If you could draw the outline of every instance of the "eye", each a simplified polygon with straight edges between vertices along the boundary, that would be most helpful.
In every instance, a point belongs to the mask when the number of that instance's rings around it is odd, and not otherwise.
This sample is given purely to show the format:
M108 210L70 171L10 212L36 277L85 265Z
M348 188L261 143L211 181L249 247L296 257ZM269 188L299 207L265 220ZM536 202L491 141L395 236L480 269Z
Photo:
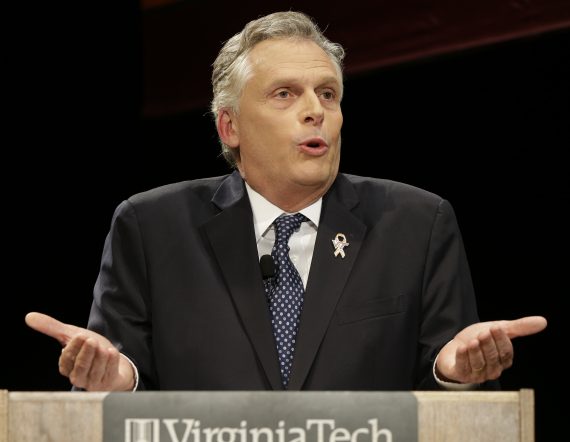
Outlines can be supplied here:
M283 89L284 90L280 90L274 95L278 98L285 99L290 97L291 95L290 91Z
M321 96L324 100L328 101L332 101L335 99L336 95L334 91L330 90L325 90L321 92Z

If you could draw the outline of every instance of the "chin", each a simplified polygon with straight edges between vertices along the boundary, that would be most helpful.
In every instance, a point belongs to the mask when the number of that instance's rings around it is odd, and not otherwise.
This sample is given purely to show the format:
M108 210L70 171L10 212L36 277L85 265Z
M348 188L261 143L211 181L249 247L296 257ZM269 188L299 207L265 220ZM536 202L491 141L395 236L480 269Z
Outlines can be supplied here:
M302 185L314 187L325 186L335 178L337 169L335 169L334 175L331 179L332 172L330 168L322 168L322 167L315 170L315 168L301 168L298 172L297 181Z

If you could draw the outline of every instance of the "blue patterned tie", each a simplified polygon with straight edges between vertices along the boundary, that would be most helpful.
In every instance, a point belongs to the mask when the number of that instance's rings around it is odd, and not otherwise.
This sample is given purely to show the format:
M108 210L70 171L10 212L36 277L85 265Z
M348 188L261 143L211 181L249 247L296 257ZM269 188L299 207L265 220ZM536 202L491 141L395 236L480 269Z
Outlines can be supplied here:
M288 385L290 372L292 365L297 332L303 303L304 289L302 279L290 259L288 242L293 232L299 230L301 223L308 219L303 215L298 213L293 215L283 215L274 220L275 232L275 242L271 253L276 267L275 278L265 283L265 290L269 300L272 322L279 358L282 381L286 389Z

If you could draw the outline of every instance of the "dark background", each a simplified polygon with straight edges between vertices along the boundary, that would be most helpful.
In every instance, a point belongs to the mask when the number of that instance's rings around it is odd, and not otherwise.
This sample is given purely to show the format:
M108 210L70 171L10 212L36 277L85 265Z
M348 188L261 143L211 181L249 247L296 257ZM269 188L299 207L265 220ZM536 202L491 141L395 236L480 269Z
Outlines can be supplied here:
M515 340L515 364L501 377L504 390L535 389L537 441L550 440L566 431L562 421L567 415L562 395L567 383L562 344L568 281L568 163L565 159L570 142L569 30L558 30L348 75L345 84L342 171L403 181L432 191L450 200L456 211L468 252L482 320L511 319L526 315L545 315L550 325L539 335ZM133 193L171 182L226 173L229 169L219 157L216 133L206 105L153 118L143 113L144 87L141 12L134 1L110 8L96 7L61 11L50 8L25 18L9 52L8 78L4 83L5 101L3 171L3 278L5 282L2 334L7 344L0 375L0 388L12 390L67 390L71 386L57 371L59 344L26 328L24 321L25 312L41 311L78 326L86 323L102 247L115 206ZM195 68L209 71L208 64Z

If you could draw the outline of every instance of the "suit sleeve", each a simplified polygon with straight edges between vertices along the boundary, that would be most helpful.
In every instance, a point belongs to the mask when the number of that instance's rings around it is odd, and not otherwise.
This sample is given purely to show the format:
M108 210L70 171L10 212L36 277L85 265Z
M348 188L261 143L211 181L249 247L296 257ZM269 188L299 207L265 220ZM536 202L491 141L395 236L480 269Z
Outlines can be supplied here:
M151 308L144 245L135 209L129 201L124 201L117 208L113 216L110 230L105 241L99 274L95 284L92 305L88 324L88 328L107 337L112 343L134 363L139 373L139 389L157 389L152 353Z
M462 238L453 208L446 200L441 200L434 218L425 264L423 283L422 313L421 318L419 344L418 350L420 354L418 360L421 361L418 374L418 388L423 389L441 389L434 378L432 369L436 357L443 346L465 327L479 321L473 284ZM494 389L498 387L498 383L489 383L481 386Z

